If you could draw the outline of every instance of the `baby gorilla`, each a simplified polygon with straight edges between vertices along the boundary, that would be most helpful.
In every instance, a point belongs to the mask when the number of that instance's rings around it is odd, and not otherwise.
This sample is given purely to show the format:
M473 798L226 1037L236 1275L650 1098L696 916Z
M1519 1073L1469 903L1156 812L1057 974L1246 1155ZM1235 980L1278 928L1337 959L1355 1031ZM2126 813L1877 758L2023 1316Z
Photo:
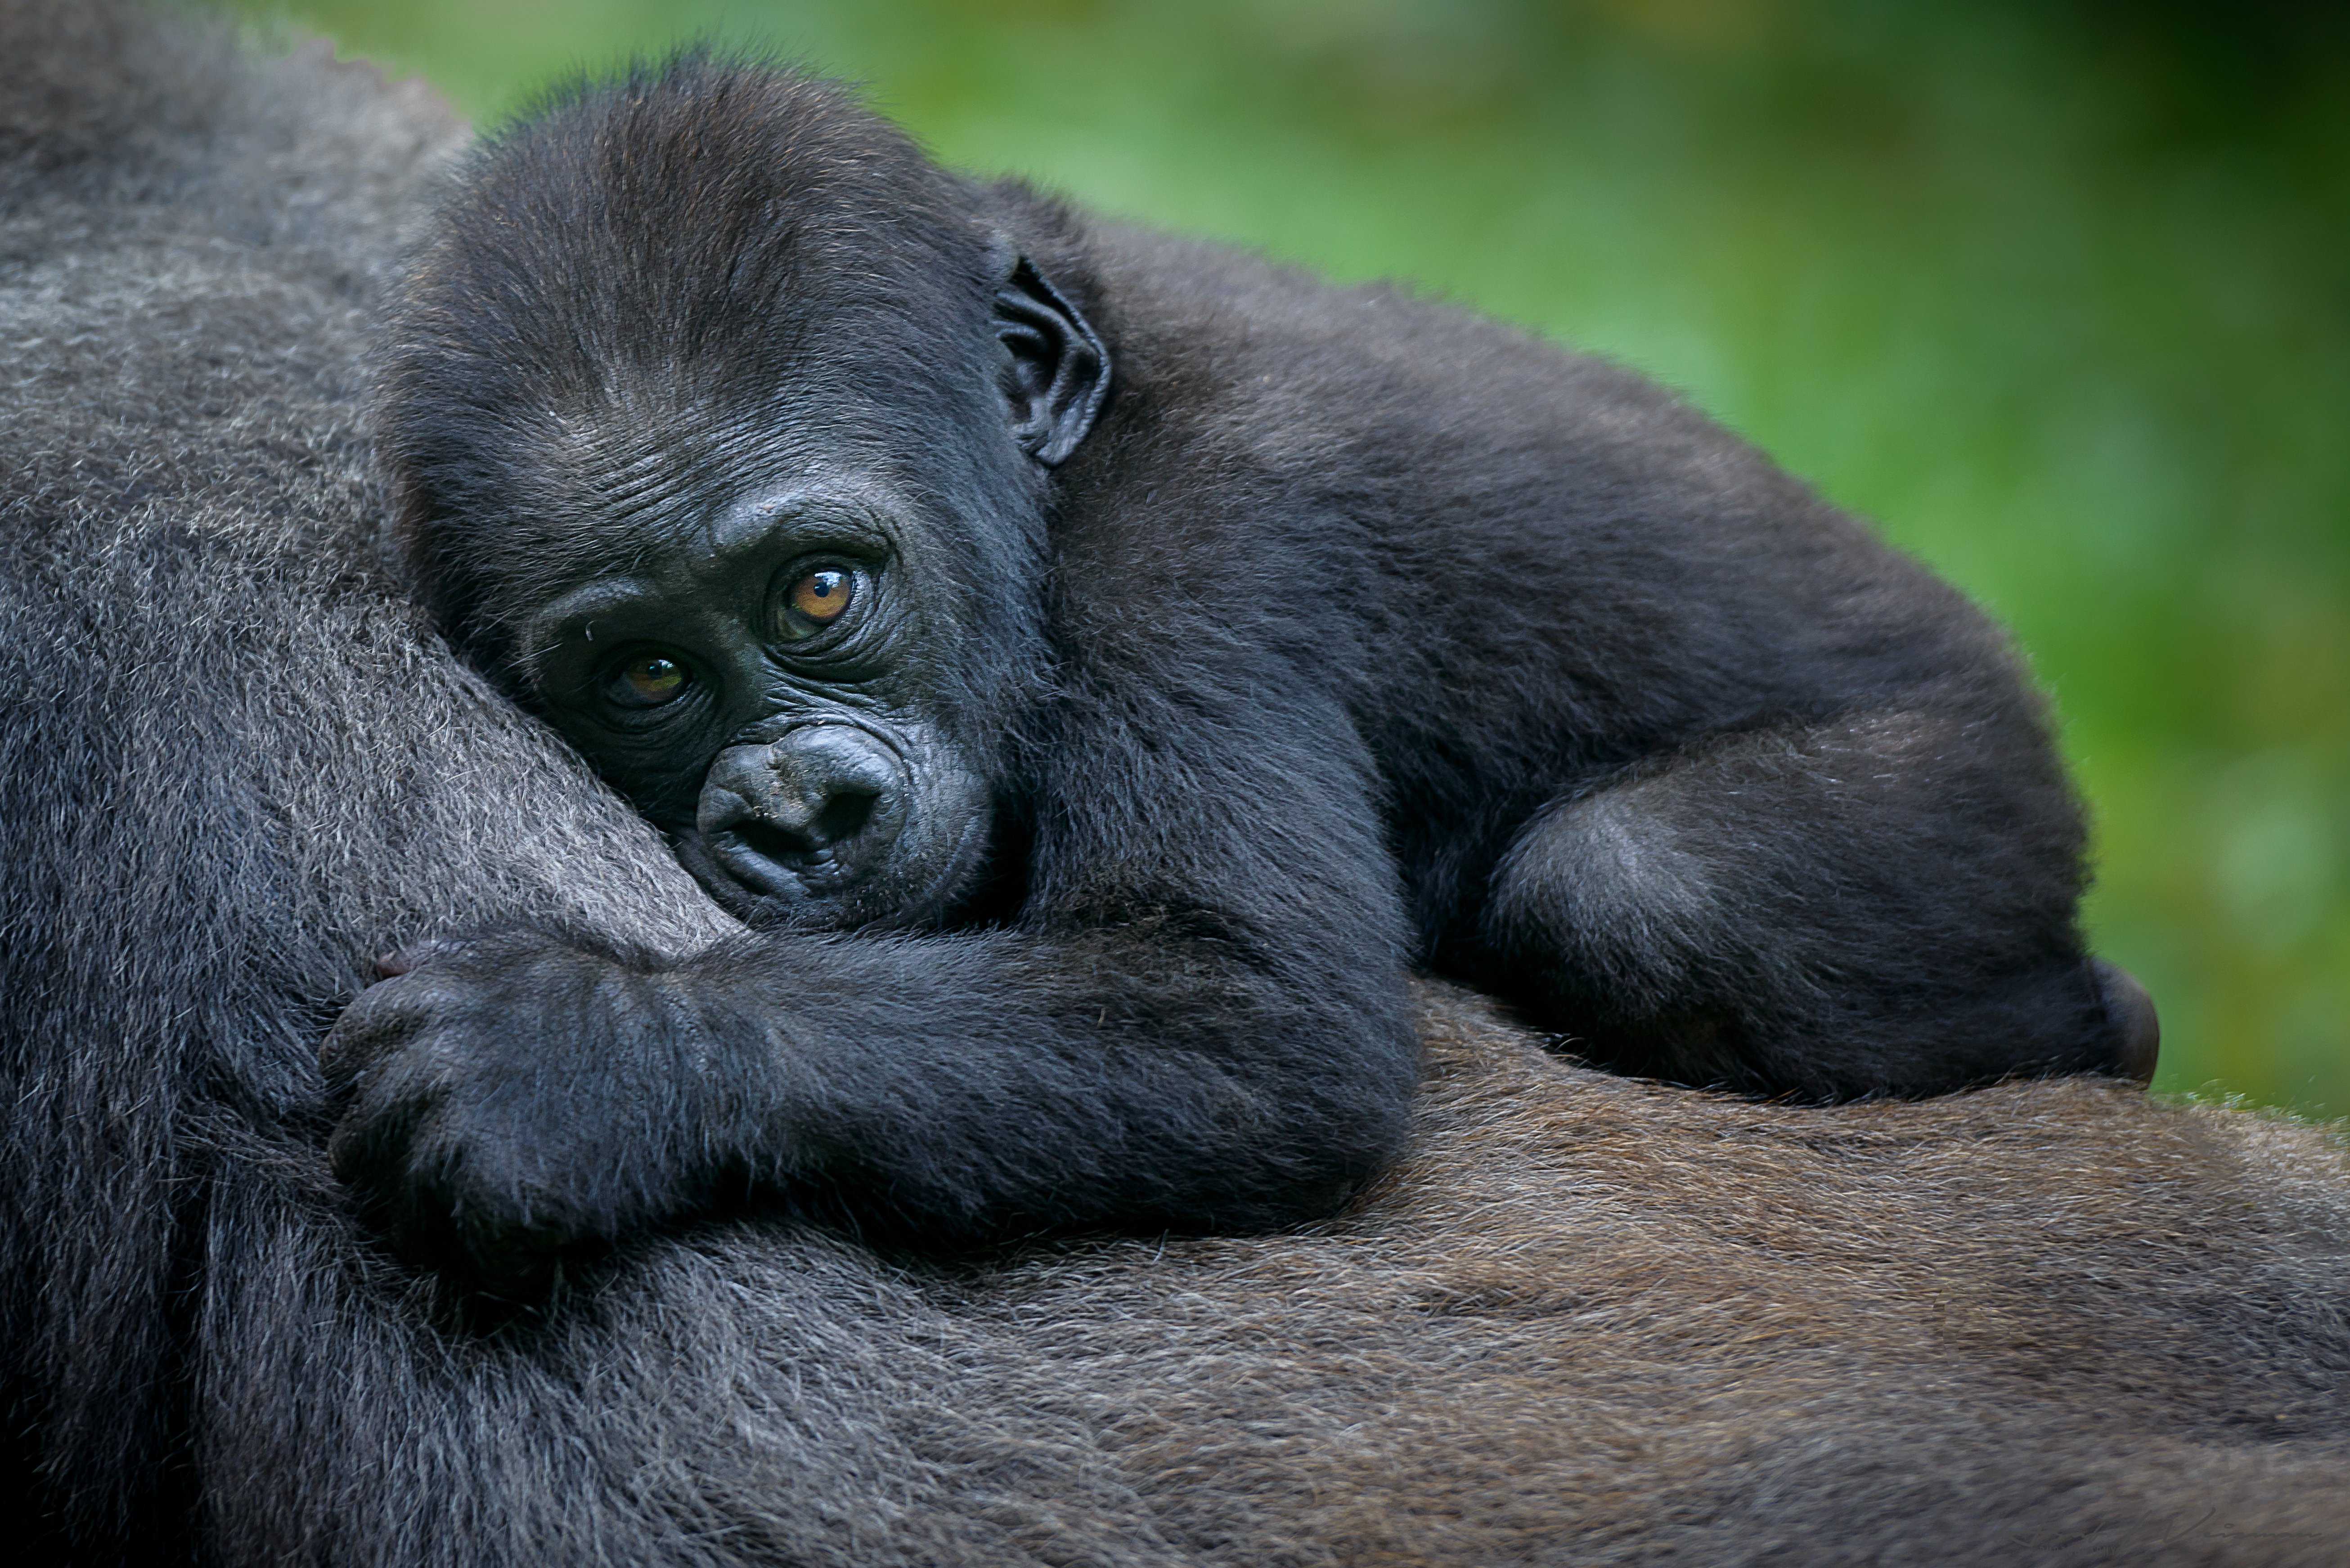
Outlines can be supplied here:
M588 933L509 929L411 949L335 1027L326 1062L344 1105L338 1165L411 1258L498 1293L531 1293L573 1251L755 1194L915 1245L962 1246L1071 1227L1263 1228L1330 1212L1397 1150L1417 1069L1404 976L1416 964L1491 990L1599 1063L1684 1083L1817 1098L1924 1094L2019 1073L2150 1070L2153 1015L2127 978L2086 958L2076 923L2083 830L2035 698L1999 632L1963 599L1712 424L1633 375L1387 287L1340 290L1233 251L1103 224L1024 189L947 174L833 85L764 66L696 56L562 99L482 150L419 257L387 344L379 428L416 581L458 646L581 749L749 929L682 960L612 950Z

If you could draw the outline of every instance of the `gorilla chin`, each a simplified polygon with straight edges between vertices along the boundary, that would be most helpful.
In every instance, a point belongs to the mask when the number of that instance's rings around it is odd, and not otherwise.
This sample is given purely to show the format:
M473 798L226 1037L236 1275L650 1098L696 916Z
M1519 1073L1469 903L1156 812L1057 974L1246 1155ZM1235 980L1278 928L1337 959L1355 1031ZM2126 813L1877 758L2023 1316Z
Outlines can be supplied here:
M680 859L717 899L745 922L758 928L843 929L921 925L930 922L968 888L983 861L991 820L984 781L961 763L953 747L927 738L894 736L876 727L834 719L795 722L772 739L751 739L721 751L706 774L694 824L675 836Z

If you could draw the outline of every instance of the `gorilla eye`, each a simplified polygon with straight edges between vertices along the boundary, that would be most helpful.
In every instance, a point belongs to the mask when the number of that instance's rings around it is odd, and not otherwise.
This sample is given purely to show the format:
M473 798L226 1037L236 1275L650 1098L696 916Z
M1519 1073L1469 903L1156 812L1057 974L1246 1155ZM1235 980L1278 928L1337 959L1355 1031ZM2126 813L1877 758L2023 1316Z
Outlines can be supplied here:
M635 708L652 708L668 704L682 694L691 684L691 677L682 663L663 654L649 653L632 659L619 665L607 682L606 694L619 705Z
M778 621L778 628L784 637L795 640L808 638L838 621L849 607L854 591L855 576L848 569L826 566L805 572L789 586Z

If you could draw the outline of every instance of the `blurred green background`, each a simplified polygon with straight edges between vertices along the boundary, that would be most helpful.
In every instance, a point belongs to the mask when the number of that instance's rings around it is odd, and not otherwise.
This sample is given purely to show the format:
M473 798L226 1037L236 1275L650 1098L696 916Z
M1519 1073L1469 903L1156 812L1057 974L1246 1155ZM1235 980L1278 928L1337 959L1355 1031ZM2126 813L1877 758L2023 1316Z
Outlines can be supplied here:
M2081 0L1605 0L1544 5L1526 0L1019 0L969 5L938 0L253 0L249 13L432 80L477 119L509 112L550 77L699 35L776 46L853 78L951 163L1031 173L1103 209L1253 245L1348 279L1389 275L1627 362L1674 386L1957 580L2013 626L2061 708L2066 745L2096 810L2101 872L2090 915L2101 947L2147 981L2166 1018L2161 1088L2234 1092L2314 1116L2350 1114L2350 29L2312 6Z

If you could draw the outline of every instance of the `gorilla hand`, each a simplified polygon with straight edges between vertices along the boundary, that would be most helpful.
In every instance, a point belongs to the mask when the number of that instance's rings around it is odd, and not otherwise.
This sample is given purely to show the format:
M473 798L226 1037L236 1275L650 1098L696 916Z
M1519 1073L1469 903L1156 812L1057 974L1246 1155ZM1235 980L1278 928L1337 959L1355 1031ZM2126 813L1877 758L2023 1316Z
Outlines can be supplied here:
M322 1047L321 1064L341 1116L329 1146L334 1168L405 1261L491 1294L526 1301L546 1294L559 1262L699 1206L717 1181L716 1170L690 1168L691 1151L675 1130L702 1121L681 1099L698 1084L695 1009L667 980L534 930L511 930L409 949L381 964L390 978L364 992L340 1017Z

